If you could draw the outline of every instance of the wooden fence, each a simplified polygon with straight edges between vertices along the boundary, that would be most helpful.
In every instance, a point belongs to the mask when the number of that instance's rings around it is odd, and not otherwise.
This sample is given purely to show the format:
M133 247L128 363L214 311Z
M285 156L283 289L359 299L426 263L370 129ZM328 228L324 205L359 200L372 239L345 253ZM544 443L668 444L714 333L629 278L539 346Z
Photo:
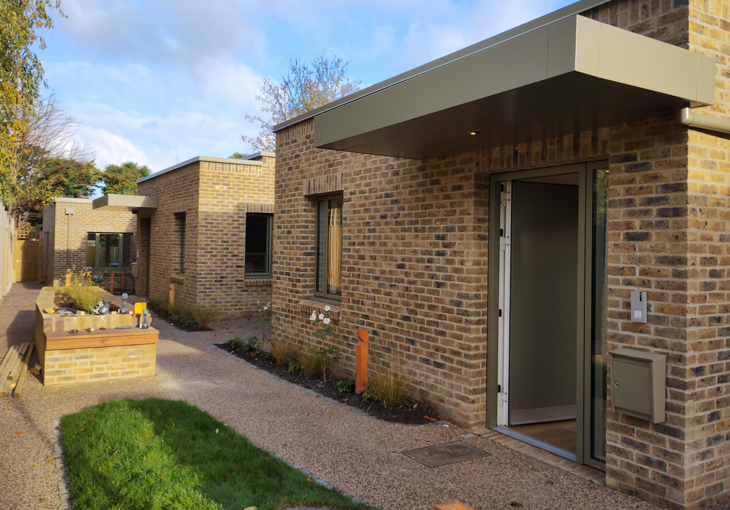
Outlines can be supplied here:
M7 294L12 286L13 280L14 231L14 221L8 214L2 201L0 201L0 298Z

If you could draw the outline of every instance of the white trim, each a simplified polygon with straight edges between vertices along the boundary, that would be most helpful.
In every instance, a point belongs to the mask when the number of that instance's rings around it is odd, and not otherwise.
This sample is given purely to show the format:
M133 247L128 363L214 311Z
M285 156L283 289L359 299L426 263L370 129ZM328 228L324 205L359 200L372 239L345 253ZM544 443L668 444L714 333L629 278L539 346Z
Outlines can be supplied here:
M138 184L167 173L191 164L197 162L209 162L229 164L235 164L253 166L263 166L262 161L254 161L246 159L224 158L216 157L198 156L190 159L167 168L154 173L149 176L140 179L135 182Z
M255 153L254 153L245 157L240 159L251 160L255 160L258 158L264 157L275 158L275 152L269 151L260 151Z
M498 307L503 313L498 322L498 382L502 392L498 392L497 405L497 426L509 426L509 375L510 317L511 231L512 210L511 205L511 181L506 181L500 184L505 187L500 196L500 227L504 235L500 236L499 267L499 300Z
M93 203L93 199L79 198L56 197L55 196L52 200L56 203Z

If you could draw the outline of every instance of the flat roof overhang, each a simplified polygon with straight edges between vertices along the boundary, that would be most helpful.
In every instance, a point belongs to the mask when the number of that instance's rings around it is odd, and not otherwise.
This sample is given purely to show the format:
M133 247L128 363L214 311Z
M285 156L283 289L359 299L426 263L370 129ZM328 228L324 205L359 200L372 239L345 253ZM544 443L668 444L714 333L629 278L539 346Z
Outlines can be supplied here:
M431 70L325 110L314 117L314 145L320 148L414 159L424 159L528 142L622 123L673 112L678 108L701 104L713 104L715 99L715 60L710 57L620 29L579 15L574 15L483 49Z
M158 206L158 197L154 197L134 195L107 194L92 201L92 209L98 209L104 207L123 207L135 210L141 208L145 208L156 209Z

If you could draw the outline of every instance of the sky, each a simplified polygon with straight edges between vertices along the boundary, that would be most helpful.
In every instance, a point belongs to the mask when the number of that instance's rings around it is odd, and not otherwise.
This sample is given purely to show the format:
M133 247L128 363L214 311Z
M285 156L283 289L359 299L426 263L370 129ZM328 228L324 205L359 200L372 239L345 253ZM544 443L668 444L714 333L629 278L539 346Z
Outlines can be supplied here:
M252 148L241 142L241 135L254 135L259 128L245 119L246 114L261 113L256 98L264 79L279 80L287 73L286 58L296 56L308 61L319 55L337 56L349 61L349 75L369 86L567 5L573 0L322 0L62 0L62 10L67 17L55 16L55 28L45 34L47 48L38 52L46 73L46 94L53 93L67 113L77 120L77 138L93 154L98 167L130 161L147 165L154 172L199 155L225 157L235 152L252 153Z

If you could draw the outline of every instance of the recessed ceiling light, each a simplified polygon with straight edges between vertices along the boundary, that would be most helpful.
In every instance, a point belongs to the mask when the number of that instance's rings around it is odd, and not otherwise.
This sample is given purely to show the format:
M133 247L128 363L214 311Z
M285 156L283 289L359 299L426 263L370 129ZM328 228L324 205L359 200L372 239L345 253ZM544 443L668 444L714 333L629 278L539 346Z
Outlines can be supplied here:
M478 132L477 131L473 131L469 133L470 135L474 136L478 134Z

